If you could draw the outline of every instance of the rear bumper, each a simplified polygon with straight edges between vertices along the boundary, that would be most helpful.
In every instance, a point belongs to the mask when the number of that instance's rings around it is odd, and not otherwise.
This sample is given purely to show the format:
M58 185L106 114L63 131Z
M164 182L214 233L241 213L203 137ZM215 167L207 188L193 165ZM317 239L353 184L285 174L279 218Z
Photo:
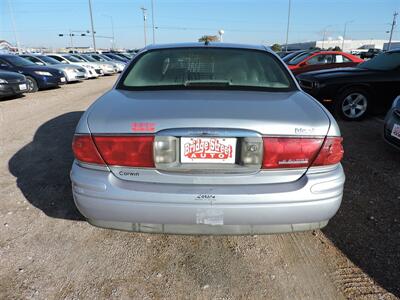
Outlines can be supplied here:
M226 185L220 186L161 184L130 182L119 179L109 172L86 169L74 163L71 172L71 176L74 200L79 210L91 224L102 227L131 231L194 234L255 234L299 231L322 228L337 211L341 203L345 178L341 164L328 172L305 175L295 182L279 184L259 185ZM198 199L198 195L213 195L210 200Z

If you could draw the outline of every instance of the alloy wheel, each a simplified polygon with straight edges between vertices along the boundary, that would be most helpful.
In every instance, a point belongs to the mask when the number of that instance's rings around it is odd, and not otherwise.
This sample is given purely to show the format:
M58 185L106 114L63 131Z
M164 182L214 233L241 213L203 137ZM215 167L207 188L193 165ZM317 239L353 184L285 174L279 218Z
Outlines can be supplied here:
M359 118L366 113L367 109L368 101L366 96L361 93L356 92L350 94L346 96L342 103L342 111L345 116L351 119L355 119Z

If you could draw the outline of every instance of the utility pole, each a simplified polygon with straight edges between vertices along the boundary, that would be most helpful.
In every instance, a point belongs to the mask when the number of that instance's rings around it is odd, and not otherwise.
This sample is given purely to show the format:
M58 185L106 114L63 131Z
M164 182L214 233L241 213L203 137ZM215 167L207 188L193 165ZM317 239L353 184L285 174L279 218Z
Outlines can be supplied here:
M345 22L343 37L342 46L341 50L344 51L344 46L346 35L347 29L347 25L355 21L353 20L351 21L349 21Z
M143 14L144 30L144 45L146 48L147 44L147 36L146 27L147 13L147 9L143 7L141 7L142 12Z
M15 20L12 5L10 0L8 0L8 5L11 18L12 24L13 29L14 37L16 43L18 54L21 54L21 49L18 37L16 30Z
M96 47L95 34L93 21L92 8L91 0L89 0L89 8L90 14L91 26L92 36L94 52L98 51L96 49Z
M287 27L286 38L285 51L289 50L288 49L288 45L289 33L290 23L291 7L291 0L289 0L288 12Z
M155 31L154 16L154 0L151 0L151 6L152 22L152 41L154 45L155 43Z
M393 16L393 20L392 22L390 34L389 41L387 49L387 51L389 51L391 47L393 34L395 26L396 26L396 21L398 14L396 11Z
M327 31L328 28L332 26L330 25L329 25L325 27L323 33L322 48L322 50L324 50L324 46L326 37Z
M74 34L72 32L70 28L69 32L70 40L70 44L72 51L74 47L73 44L73 38Z

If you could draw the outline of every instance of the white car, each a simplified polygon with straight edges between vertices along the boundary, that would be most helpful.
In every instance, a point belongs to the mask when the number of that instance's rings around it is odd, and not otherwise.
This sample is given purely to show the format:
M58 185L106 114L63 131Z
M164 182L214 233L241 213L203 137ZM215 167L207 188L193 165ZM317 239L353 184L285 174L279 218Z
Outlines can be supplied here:
M102 70L104 75L112 75L116 73L118 71L116 67L113 63L105 62L100 62L94 59L88 55L84 54L73 54L73 56L83 62L90 62L96 64Z
M47 57L48 56L55 59L61 63L78 65L83 67L86 71L88 76L88 78L96 78L102 75L103 75L103 71L95 64L88 62L83 62L79 60L70 54L47 54Z
M122 72L124 69L126 65L127 64L119 61L117 61L113 60L107 57L100 54L94 53L89 53L82 56L85 56L83 57L89 56L93 59L99 62L108 63L110 63L114 65L117 70L118 73Z

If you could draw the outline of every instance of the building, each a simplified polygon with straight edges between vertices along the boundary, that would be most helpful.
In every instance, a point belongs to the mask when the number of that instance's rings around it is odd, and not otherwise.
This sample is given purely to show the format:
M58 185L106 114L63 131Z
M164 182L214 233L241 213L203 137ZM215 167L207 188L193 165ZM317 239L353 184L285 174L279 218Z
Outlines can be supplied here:
M331 39L326 40L312 41L307 42L293 43L287 45L289 50L306 50L314 48L328 49L338 47L342 49L346 52L350 52L358 50L365 51L370 48L382 49L386 50L388 45L388 40L367 39L369 40L347 40L339 39L335 40ZM393 41L390 49L400 48L400 41ZM287 48L284 44L283 49Z

